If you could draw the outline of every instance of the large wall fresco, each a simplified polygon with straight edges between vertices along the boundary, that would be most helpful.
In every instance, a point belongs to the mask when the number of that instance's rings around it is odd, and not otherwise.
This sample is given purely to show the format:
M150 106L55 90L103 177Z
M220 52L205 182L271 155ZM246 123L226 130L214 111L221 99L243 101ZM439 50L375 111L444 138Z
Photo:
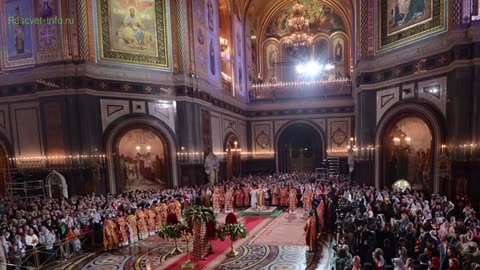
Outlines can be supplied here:
M345 25L341 17L329 6L318 0L309 0L300 2L305 6L305 11L304 15L309 21L309 27L311 32L315 33L324 32L330 34L339 31L345 32ZM292 15L292 7L297 2L292 2L278 11L268 24L266 31L266 38L271 37L280 38L288 33L287 21Z
M34 17L34 12L29 0L7 0L0 2L0 8L2 15L1 21L2 29L3 52L4 68L10 68L34 64L35 62L34 24L29 24L21 23L21 20Z
M117 182L117 191L120 192L136 190L146 190L156 188L164 188L166 184L165 148L164 144L158 135L148 130L140 129L134 129L129 131L120 138L118 145L118 155L115 160L116 172L118 173Z
M99 37L100 59L103 60L148 65L168 68L170 64L168 54L168 48L166 22L166 4L164 0L144 0L140 1L124 0L98 0L98 7Z
M206 31L206 23L205 4L205 0L197 0L193 2L195 8L194 15L194 33L195 41L194 39L195 49L195 65L201 69L203 67L207 67L207 43L209 43Z
M204 7L206 15L206 36L208 40L208 44L206 44L208 49L208 75L210 79L219 82L221 77L220 56L219 29L218 0L206 0Z
M424 37L446 30L446 9L447 1L443 0L380 0L378 3L379 18L377 24L378 39L377 46L377 51L381 51L407 43L409 43L417 39Z

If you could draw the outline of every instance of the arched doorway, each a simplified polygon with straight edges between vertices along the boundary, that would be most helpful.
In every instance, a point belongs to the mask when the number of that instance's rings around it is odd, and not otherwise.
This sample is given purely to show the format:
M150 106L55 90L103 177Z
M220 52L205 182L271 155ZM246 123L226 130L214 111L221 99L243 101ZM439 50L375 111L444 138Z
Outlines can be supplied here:
M241 149L237 136L233 134L231 134L227 137L226 141L225 146L227 156L226 160L227 170L227 180L233 179L231 178L240 176L241 170L241 157L240 153Z
M167 173L166 158L166 152L167 146L165 140L161 134L149 127L136 127L124 130L124 132L120 133L115 141L115 153L114 162L117 187L117 192L127 192L135 190L162 189L166 187Z
M286 173L298 171L304 171L313 172L316 168L321 166L321 162L323 158L323 141L321 136L315 128L309 124L305 123L293 123L285 128L280 134L277 141L277 171Z
M408 181L413 189L422 190L432 190L432 149L433 147L432 132L425 121L418 117L405 115L396 122L392 121L386 130L383 138L382 149L384 149L384 164L386 181L385 183L389 188L395 182L400 179L404 179Z
M176 151L176 144L172 134L171 130L162 123L155 119L147 117L132 117L120 122L120 124L112 127L107 131L106 146L106 150L108 161L108 191L113 193L126 192L134 190L144 190L155 189L178 186Z
M383 116L377 127L377 133L376 138L377 150L375 163L376 175L376 187L391 187L397 180L404 179L408 181L412 188L436 193L440 191L440 187L437 167L439 148L443 139L443 135L441 130L441 121L437 113L424 104L410 103L405 103L392 108Z
M46 183L45 187L48 199L49 198L68 198L68 186L65 179L63 175L58 172L54 170L50 172L46 178Z

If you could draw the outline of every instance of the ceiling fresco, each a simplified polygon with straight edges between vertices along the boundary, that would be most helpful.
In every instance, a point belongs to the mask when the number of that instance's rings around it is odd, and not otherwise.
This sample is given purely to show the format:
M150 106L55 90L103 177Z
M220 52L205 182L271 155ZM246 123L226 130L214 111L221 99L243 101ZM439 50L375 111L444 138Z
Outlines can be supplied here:
M306 0L301 2L304 6L304 17L309 20L309 28L312 33L318 33L322 32L330 34L337 31L345 31L345 25L342 19L335 11L335 10L324 2L319 0ZM292 8L295 2L291 2L280 9L276 13L270 20L267 25L266 32L266 38L273 37L280 38L288 33L288 28L287 23L288 19L292 17Z

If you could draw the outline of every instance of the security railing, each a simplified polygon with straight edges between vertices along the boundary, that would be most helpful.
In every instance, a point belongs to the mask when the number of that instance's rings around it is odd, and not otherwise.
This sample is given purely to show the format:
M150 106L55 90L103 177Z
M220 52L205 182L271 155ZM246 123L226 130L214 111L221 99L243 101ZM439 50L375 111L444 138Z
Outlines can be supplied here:
M265 100L287 99L298 98L316 98L351 95L351 88L352 90L351 80L346 78L340 79L307 81L278 82L274 83L269 83L253 84L250 89L249 95L250 101Z
M103 245L103 230L96 230L78 235L69 239L63 239L58 241L53 244L53 248L47 250L46 246L40 244L24 253L19 251L12 255L6 256L4 261L0 257L0 268L3 266L8 266L8 269L23 270L53 269L71 261L71 260L81 253L85 251L97 249Z

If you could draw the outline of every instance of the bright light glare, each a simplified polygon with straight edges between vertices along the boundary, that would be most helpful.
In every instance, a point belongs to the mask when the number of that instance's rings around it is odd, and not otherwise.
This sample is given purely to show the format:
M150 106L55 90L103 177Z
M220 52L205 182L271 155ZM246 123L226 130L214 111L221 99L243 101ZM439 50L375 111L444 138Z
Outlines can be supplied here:
M299 73L303 73L304 69L304 66L302 64L298 64L296 67L296 71Z
M328 64L322 65L316 62L312 61L310 61L310 62L302 64L297 64L296 69L297 73L302 74L304 74L310 76L314 76L324 70L330 70L334 68L333 64Z
M307 70L306 70L308 74L313 76L314 75L318 73L321 69L321 67L318 63L314 62L309 62L307 65Z

